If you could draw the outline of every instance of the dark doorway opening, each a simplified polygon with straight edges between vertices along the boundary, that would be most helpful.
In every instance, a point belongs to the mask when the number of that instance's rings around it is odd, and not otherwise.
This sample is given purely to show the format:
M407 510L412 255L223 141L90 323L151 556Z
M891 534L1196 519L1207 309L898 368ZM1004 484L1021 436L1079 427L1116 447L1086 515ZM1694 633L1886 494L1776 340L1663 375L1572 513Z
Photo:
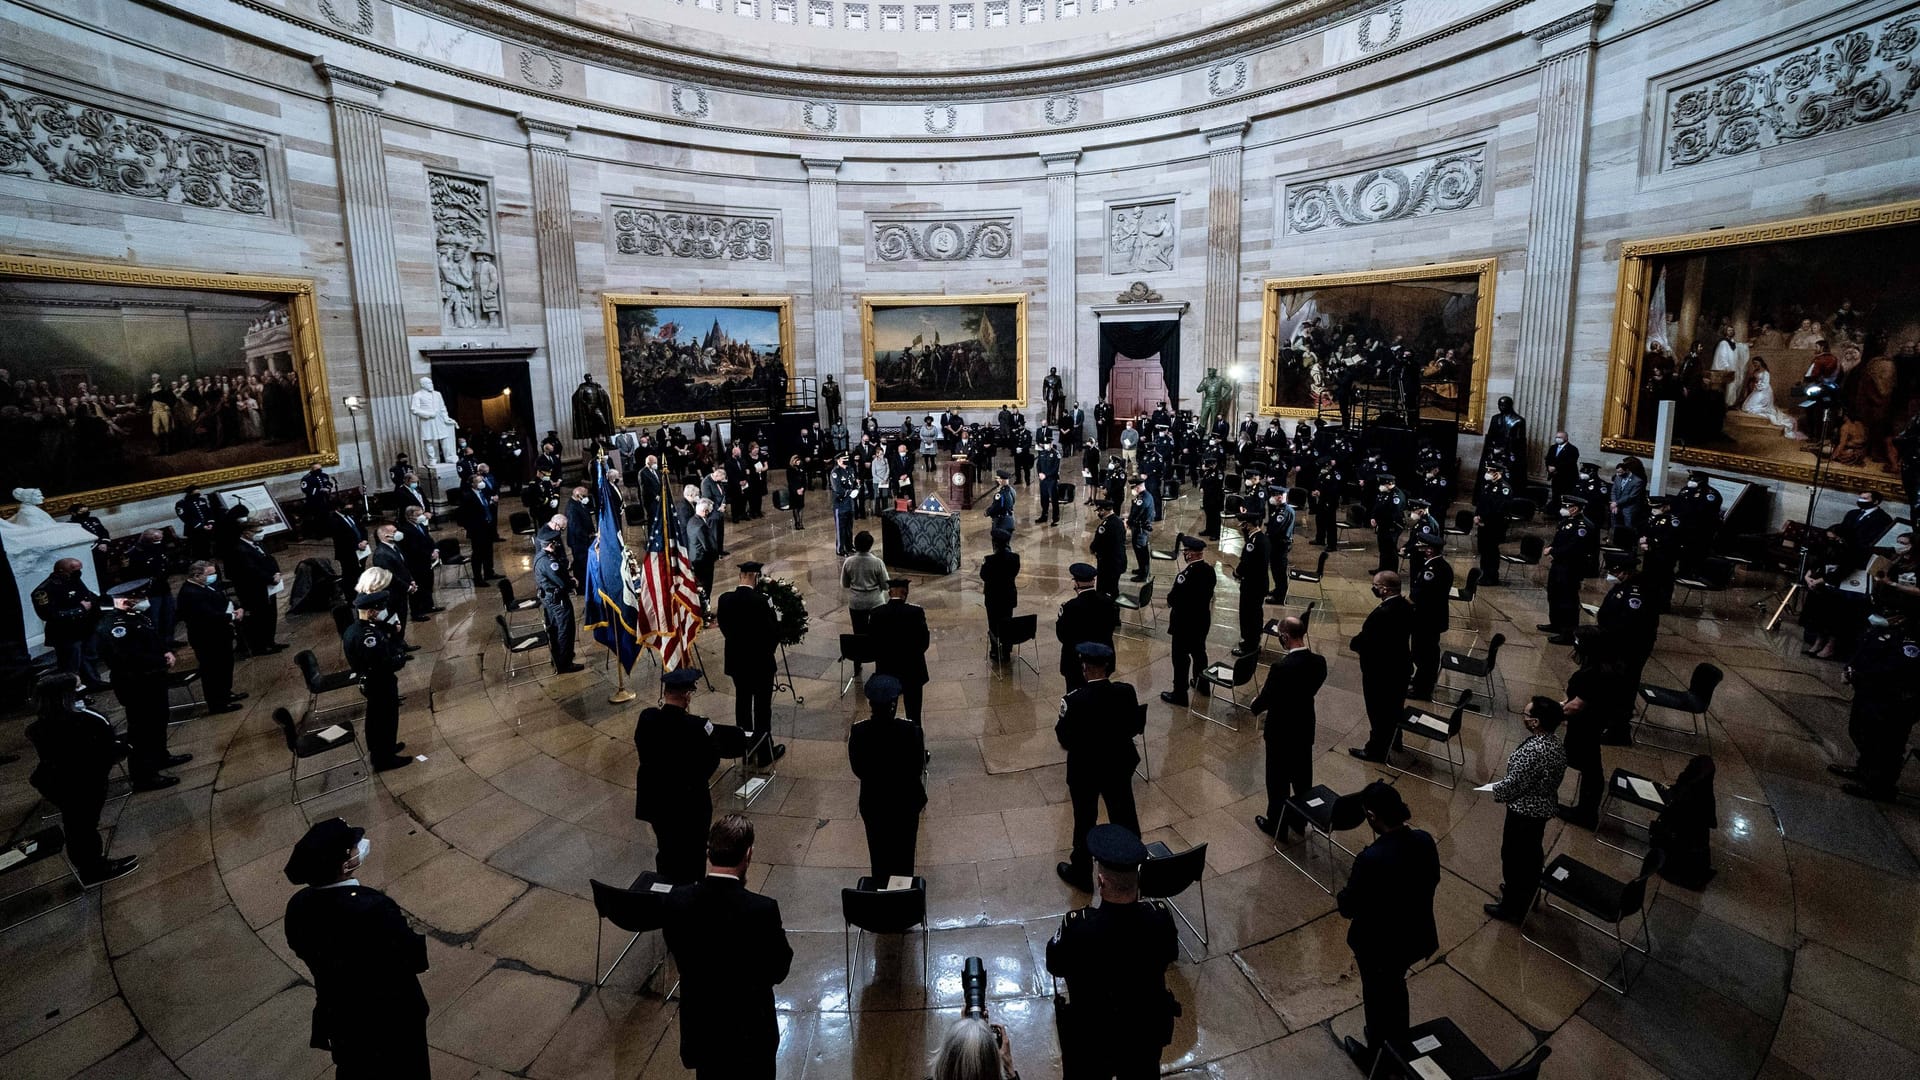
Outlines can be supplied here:
M532 349L505 350L457 350L422 352L430 364L430 374L458 427L458 436L467 440L481 460L486 461L502 482L516 485L530 478L537 436L532 397L529 359Z

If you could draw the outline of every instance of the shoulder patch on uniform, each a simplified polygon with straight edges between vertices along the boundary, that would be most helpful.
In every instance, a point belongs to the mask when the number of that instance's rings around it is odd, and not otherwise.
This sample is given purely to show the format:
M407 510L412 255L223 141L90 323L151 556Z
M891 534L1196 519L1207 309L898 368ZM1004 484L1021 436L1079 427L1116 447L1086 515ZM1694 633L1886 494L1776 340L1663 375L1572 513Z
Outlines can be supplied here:
M1903 646L1903 654L1909 658L1920 658L1920 644L1908 643Z
M34 591L31 595L32 601L37 604L45 604L49 599L49 594L45 589Z
M1637 610L1642 606L1642 600L1638 597L1629 597L1626 602L1629 608Z
M378 643L378 639L377 635L369 635L363 639L363 645L367 647L376 647Z
M560 568L560 567L556 560L555 562L550 562L549 566L549 570L557 572Z
M110 635L116 639L125 637L127 633L126 627L116 625L110 630Z
M1424 572L1423 579L1429 581L1433 580L1435 576L1433 572L1429 570Z

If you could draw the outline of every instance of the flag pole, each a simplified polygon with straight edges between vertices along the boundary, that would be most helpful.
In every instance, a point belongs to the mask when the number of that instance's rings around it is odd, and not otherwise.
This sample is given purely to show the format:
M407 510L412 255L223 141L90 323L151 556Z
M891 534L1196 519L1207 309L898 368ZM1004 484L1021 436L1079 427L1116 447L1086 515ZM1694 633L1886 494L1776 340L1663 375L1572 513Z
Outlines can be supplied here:
M618 679L616 691L608 698L609 703L618 704L629 702L637 698L637 693L625 685L625 668L617 662L614 666Z
M615 643L608 646L608 660L616 672L617 680L616 690L608 697L609 704L622 704L637 699L637 693L626 686L625 679L625 667L616 657L618 636L616 632L614 636ZM607 454L603 445L598 451L598 474L600 493L603 498L606 482ZM621 571L624 579L624 566Z

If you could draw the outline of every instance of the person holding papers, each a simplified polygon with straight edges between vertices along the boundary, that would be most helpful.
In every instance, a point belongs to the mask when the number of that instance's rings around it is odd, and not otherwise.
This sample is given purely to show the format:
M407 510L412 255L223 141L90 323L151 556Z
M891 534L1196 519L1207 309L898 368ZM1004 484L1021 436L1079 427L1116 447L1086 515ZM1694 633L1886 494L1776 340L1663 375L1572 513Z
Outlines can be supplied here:
M1546 823L1557 815L1557 794L1568 765L1562 745L1552 735L1565 718L1561 704L1549 698L1536 695L1525 709L1523 723L1529 734L1509 756L1506 776L1489 786L1495 801L1507 804L1501 851L1503 881L1501 901L1482 905L1488 915L1519 924L1536 893L1544 859L1543 837Z

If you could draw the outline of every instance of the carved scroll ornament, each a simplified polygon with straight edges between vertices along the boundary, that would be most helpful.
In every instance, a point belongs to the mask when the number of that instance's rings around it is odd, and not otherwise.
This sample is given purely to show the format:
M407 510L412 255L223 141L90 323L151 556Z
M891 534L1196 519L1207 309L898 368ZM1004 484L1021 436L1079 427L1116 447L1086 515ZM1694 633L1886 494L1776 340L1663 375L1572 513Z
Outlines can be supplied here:
M873 224L873 253L876 260L883 262L954 262L974 260L999 260L1009 258L1014 251L1014 227L1012 217L927 221L880 221Z
M723 260L733 262L772 262L774 258L774 222L772 218L645 207L616 207L613 212L614 241L617 251L624 255L678 259Z
M1360 226L1467 209L1479 203L1485 182L1484 146L1477 146L1391 166L1287 186L1285 198L1286 231L1303 234L1327 228Z

